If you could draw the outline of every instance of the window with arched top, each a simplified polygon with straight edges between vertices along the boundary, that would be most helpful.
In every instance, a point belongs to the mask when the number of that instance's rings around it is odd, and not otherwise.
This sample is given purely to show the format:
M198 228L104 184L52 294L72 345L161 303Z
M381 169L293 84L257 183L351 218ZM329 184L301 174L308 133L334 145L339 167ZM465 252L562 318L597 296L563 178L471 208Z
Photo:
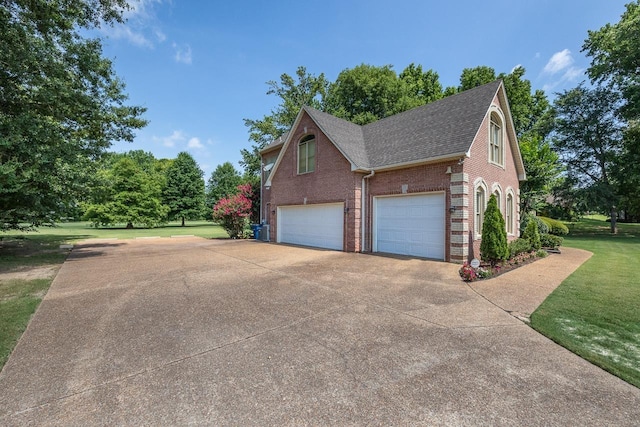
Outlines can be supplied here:
M309 135L302 138L298 144L298 174L303 174L315 171L316 145L315 135Z
M495 196L498 207L498 208L502 213L502 203L501 194L500 190L496 188L495 190L494 188L493 195Z
M508 193L506 200L505 213L505 217L506 229L507 233L513 235L514 233L514 226L515 210L514 199L513 194Z
M491 113L490 120L489 143L489 161L500 166L504 166L504 148L503 125L503 121L499 114L495 111Z
M474 211L474 229L476 236L480 236L482 233L482 227L484 219L484 214L486 207L486 191L482 185L478 185L475 190Z

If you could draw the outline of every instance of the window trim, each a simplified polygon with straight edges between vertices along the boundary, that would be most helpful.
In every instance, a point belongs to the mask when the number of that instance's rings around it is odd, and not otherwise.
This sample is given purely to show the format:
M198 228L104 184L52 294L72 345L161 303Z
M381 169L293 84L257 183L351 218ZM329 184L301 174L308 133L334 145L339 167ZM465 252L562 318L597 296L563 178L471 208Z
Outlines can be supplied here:
M475 183L474 188L474 235L476 239L480 239L482 235L482 227L484 219L484 214L486 210L487 202L487 186L484 180L480 179ZM478 196L479 191L482 191L482 205L480 208L478 201Z
M302 137L299 141L297 145L297 174L301 175L315 172L316 165L317 147L317 142L314 134L310 134ZM305 155L305 170L301 172L301 148L306 148ZM313 143L314 151L311 164L309 154L309 147L310 143ZM311 171L310 168L310 163L311 165Z
M488 162L502 168L505 168L506 147L505 140L505 121L504 116L501 111L497 106L493 105L490 110L489 117L488 142ZM494 142L493 136L497 133L494 132L494 126L498 130L497 134L499 138L497 145ZM494 159L496 152L498 156L498 159Z
M514 235L513 219L514 217L514 199L512 193L508 193L506 197L505 204L505 213L506 231L508 235Z

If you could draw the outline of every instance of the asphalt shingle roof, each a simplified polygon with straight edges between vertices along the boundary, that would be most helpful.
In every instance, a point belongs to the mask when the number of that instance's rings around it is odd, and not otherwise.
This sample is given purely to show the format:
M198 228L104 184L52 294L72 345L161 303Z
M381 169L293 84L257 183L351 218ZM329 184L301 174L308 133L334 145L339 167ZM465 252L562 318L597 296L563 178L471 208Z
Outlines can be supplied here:
M357 168L368 169L415 162L465 153L469 150L476 134L502 81L495 81L416 108L363 126L358 125L309 107L303 108L327 136Z

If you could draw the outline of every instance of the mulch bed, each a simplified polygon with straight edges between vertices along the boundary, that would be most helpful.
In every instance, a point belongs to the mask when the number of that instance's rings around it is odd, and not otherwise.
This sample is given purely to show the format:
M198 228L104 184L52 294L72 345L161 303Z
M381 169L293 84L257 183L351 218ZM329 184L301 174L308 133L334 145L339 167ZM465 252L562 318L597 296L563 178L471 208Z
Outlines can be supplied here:
M513 259L507 261L493 269L489 263L481 263L479 269L487 270L491 270L492 274L487 277L478 276L472 280L464 280L468 282L472 281L489 280L516 269L532 263L544 258L538 257L533 251L532 253L522 254L519 255ZM560 250L545 250L549 255L554 253L559 254Z

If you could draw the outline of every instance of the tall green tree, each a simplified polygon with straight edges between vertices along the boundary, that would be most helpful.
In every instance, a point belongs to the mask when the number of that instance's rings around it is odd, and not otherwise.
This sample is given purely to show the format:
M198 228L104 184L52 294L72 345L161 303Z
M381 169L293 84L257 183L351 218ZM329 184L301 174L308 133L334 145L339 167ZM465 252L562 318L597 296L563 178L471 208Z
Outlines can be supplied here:
M158 181L150 174L144 171L140 165L130 158L123 157L111 167L100 170L102 185L92 201L84 204L84 219L92 222L95 227L117 224L126 224L127 228L131 228L135 225L142 225L146 227L154 227L165 223L169 208L161 203L162 190Z
M460 79L460 84L458 88L458 91L462 92L491 82L497 79L495 71L493 68L486 66L478 66L473 68L467 68L463 69Z
M426 104L442 98L444 94L442 86L440 82L438 73L430 69L424 72L421 66L413 63L408 66L400 73L399 78L404 85L407 100L404 104L409 108Z
M205 186L202 171L193 157L188 152L180 152L176 158L166 171L166 182L163 192L163 202L169 208L168 217L170 220L181 219L181 226L185 226L185 220L201 219L204 211L205 191Z
M617 116L619 94L604 87L588 88L580 84L579 87L560 93L554 104L557 115L555 133L553 141L554 148L559 154L566 168L569 179L574 182L589 202L590 207L604 212L610 212L612 216L611 231L615 232L616 207L618 200L613 169L623 149L623 127Z
M95 171L94 163L115 140L133 141L134 130L147 124L141 118L144 108L128 106L123 84L114 73L111 61L103 58L100 40L83 37L84 30L122 21L122 12L130 7L126 0L87 0L43 1L5 0L0 3L0 120L0 230L33 228L43 225L52 225L82 194Z
M271 80L267 82L268 88L267 95L276 95L280 102L277 107L261 119L244 119L245 126L249 127L249 139L254 143L250 149L241 149L242 159L240 163L245 172L258 176L260 172L260 160L259 151L286 132L292 126L301 107L305 105L320 109L327 91L328 82L323 74L316 76L307 72L305 67L299 66L295 78L283 72L279 82Z
M338 76L335 82L330 85L324 106L324 111L357 124L363 125L400 112L416 105L406 105L405 88L403 83L398 77L391 65L379 66L374 66L366 64L362 64L351 69L345 69Z
M626 9L618 23L614 24L607 24L598 30L589 32L582 49L591 59L591 64L587 72L594 83L607 83L611 86L621 91L624 101L622 108L623 116L628 119L640 119L640 0L626 4Z
M527 179L520 183L520 195L522 212L540 211L545 207L547 197L555 192L554 191L561 182L561 176L563 169L559 155L552 148L549 140L543 139L537 135L525 134L519 141L521 152L527 175Z
M236 169L231 162L226 162L217 166L210 176L207 183L206 200L206 206L210 211L216 203L223 198L226 198L237 193L238 187L242 182L243 180L240 174Z
M626 221L640 222L640 126L630 126L625 130L623 151L617 160L614 169L617 179L619 198L619 208L624 214Z
M623 139L624 146L613 172L619 184L620 206L631 219L640 220L640 184L640 155L639 151L640 141L640 1L628 3L620 21L614 24L608 24L595 31L590 31L582 49L591 59L591 64L587 72L593 83L604 84L609 88L620 92L622 100L620 111L622 117L625 121L626 128Z

